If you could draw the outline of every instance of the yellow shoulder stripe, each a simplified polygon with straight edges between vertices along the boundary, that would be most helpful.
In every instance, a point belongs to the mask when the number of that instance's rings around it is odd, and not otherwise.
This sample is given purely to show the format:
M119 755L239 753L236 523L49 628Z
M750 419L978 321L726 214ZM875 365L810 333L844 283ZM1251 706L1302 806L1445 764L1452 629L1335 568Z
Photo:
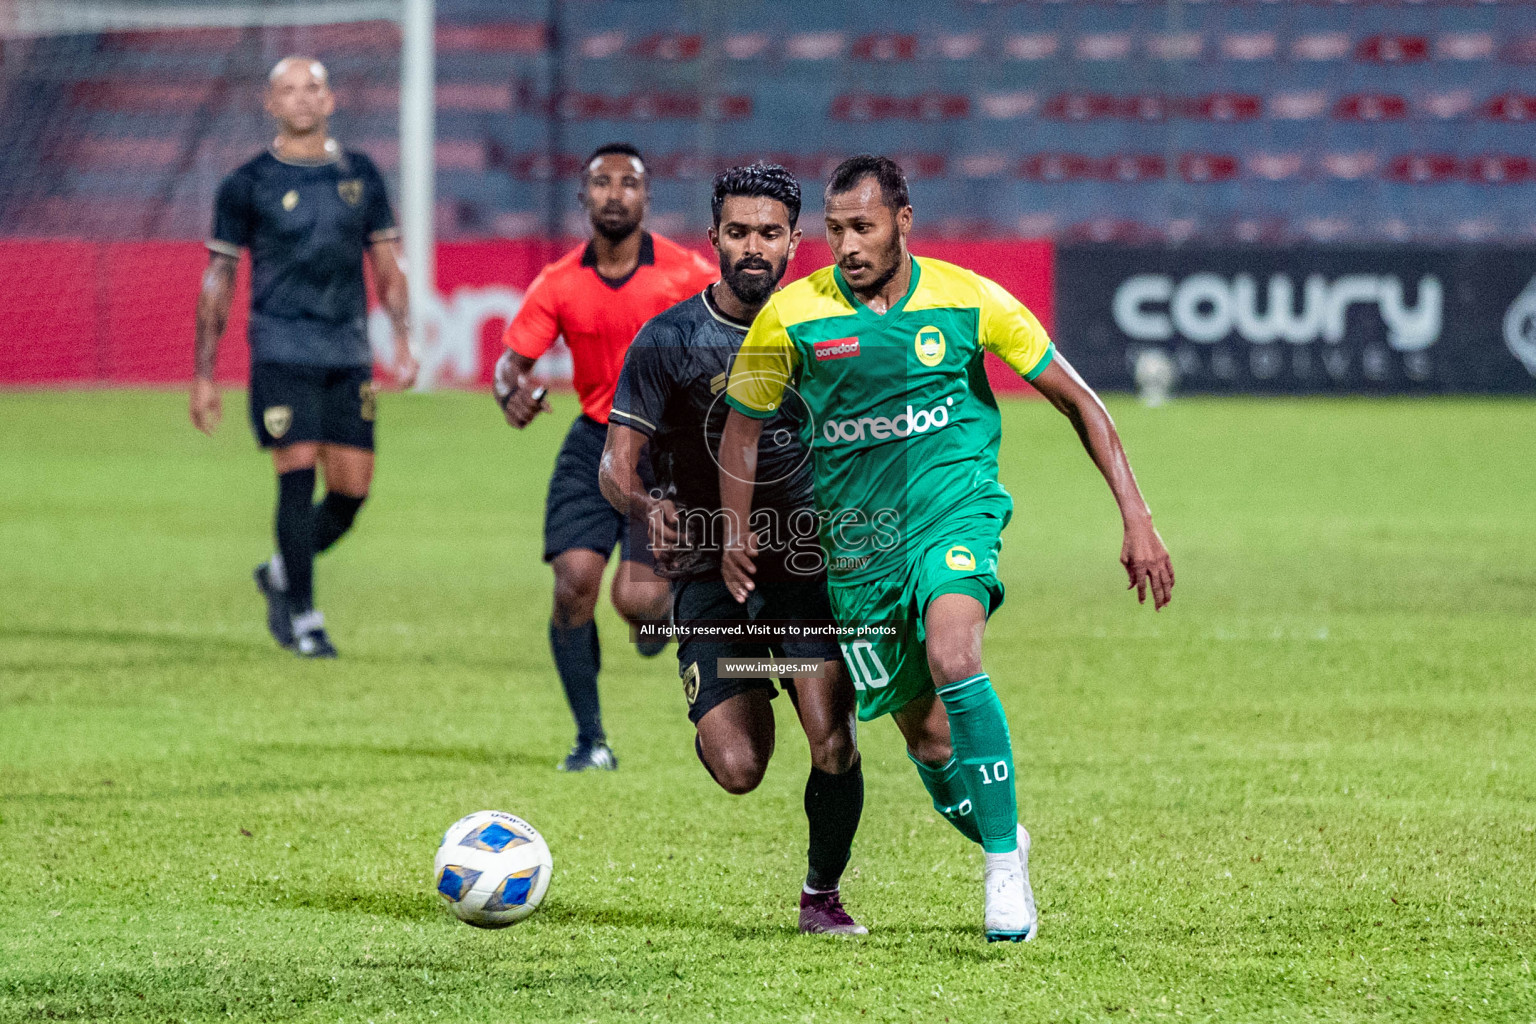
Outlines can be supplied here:
M1028 379L1038 376L1054 355L1050 337L1033 313L1003 287L979 274L943 261L921 258L922 273L917 290L907 304L907 311L927 309L976 309L978 313L979 342L983 348L999 356L1016 372Z
M908 311L941 308L980 308L983 303L980 285L980 276L971 271L946 262L924 257L914 257L921 264L921 273L917 290L905 306Z
M825 267L788 285L774 295L771 301L783 326L788 327L812 321L850 315L856 312L837 287L831 267Z

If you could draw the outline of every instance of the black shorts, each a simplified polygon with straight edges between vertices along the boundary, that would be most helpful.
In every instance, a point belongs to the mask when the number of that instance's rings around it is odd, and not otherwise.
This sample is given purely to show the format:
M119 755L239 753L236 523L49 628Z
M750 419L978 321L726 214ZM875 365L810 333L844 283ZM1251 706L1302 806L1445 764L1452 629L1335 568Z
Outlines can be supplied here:
M323 442L373 451L376 408L376 396L371 367L329 367L267 362L253 364L250 377L249 408L252 427L261 448L270 449L300 442Z
M649 549L645 525L617 511L600 491L599 469L607 433L606 426L583 414L573 422L560 449L549 483L544 524L544 560L548 562L569 549L590 549L608 558L617 543L621 548L621 559L649 566L654 564ZM652 481L648 459L643 457L638 468L642 480L648 487Z
M760 581L745 603L736 602L720 577L675 581L673 585L673 613L676 624L687 628L711 623L780 622L824 626L834 621L824 576L786 581ZM679 671L690 718L695 724L711 709L736 695L754 689L764 688L777 695L769 678L720 678L717 669L718 658L760 658L771 655L784 658L842 660L843 656L837 641L829 635L758 643L686 637L678 645ZM792 681L786 679L779 682L793 696Z

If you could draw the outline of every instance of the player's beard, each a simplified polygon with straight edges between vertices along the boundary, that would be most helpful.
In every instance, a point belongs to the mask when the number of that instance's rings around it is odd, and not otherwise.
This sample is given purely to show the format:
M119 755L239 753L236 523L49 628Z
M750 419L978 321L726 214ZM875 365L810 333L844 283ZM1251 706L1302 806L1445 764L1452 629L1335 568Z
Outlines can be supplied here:
M632 217L627 210L609 207L597 212L591 219L594 231L613 245L628 239L639 227L642 220L639 216Z
M787 257L776 266L764 259L750 256L732 265L723 253L720 259L721 276L734 295L744 304L750 306L761 306L773 292L787 269ZM761 269L769 272L761 275L749 275L744 272L749 269Z
M901 251L901 240L899 234L893 238L883 254L889 261L889 266L870 283L854 290L859 294L865 296L877 296L896 275L902 266ZM865 265L869 265L869 261L859 261Z

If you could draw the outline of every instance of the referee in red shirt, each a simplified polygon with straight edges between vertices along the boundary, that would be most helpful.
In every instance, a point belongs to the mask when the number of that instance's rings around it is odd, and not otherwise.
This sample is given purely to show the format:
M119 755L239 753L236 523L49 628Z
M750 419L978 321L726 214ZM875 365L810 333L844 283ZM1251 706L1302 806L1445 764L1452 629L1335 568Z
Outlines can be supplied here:
M507 349L496 366L495 391L508 423L520 429L551 407L527 376L537 359L562 335L572 355L574 385L582 406L559 451L547 494L544 530L544 560L552 565L555 578L554 604L549 633L554 662L578 729L575 747L559 766L562 771L617 767L602 726L597 684L601 650L593 617L604 569L616 544L623 561L611 587L614 606L633 625L667 620L671 589L654 571L644 523L630 521L610 505L599 489L599 466L616 385L629 345L645 321L710 285L719 276L716 268L697 254L641 229L648 201L647 174L640 152L628 143L601 146L585 161L580 197L594 230L593 240L546 267L533 282L505 335ZM641 653L651 657L665 646L664 641L640 645Z

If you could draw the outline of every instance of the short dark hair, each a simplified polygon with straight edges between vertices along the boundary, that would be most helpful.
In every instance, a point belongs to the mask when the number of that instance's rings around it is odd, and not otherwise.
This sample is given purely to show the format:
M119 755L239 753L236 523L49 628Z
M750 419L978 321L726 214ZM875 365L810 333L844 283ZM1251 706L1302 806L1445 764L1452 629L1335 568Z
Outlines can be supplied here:
M874 177L879 185L885 204L894 211L910 205L910 201L906 177L901 167L893 160L887 157L861 153L844 161L834 170L825 190L825 197L841 194L851 190L867 177Z
M582 174L585 178L593 161L607 155L622 155L631 157L639 161L644 168L646 162L641 153L634 145L624 142L610 142L599 147L590 154L582 164Z
M801 189L794 175L781 165L758 162L750 165L733 167L718 174L714 179L711 205L714 227L719 228L724 200L729 196L764 197L781 202L786 208L791 229L796 226L802 205Z

